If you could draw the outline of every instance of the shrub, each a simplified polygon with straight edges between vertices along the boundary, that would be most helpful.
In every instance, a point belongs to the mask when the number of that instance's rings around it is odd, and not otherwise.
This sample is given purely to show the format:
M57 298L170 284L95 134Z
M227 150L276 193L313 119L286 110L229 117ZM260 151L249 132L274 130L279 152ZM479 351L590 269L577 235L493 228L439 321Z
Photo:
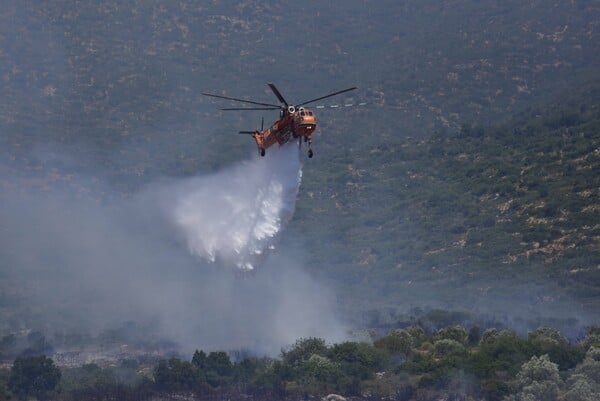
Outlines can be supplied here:
M515 382L517 392L515 396L510 398L514 400L527 400L554 401L558 400L559 389L562 384L559 374L558 365L551 362L547 354L540 357L533 356L530 360L523 364Z
M199 377L198 372L192 363L186 361L182 361L176 358L172 358L168 360L161 360L154 371L154 378L156 387L160 391L169 392L194 391L199 383Z
M450 339L442 339L434 342L434 352L437 358L438 357L456 356L465 354L466 349L460 342Z
M306 361L314 354L324 356L326 355L328 350L324 340L319 338L298 339L293 347L290 350L282 352L283 362L291 367L298 366L301 362Z
M435 340L448 339L453 340L463 345L466 345L468 336L466 329L459 325L454 325L456 326L451 326L441 329L435 334L434 338Z
M23 399L29 396L34 396L40 399L44 399L48 395L56 389L61 377L61 373L52 360L44 356L39 356L35 357L20 357L15 360L10 372L8 383L9 388L18 398Z
M385 350L389 353L393 355L399 353L408 356L412 353L412 349L414 346L414 340L412 336L405 330L394 330L385 336L375 341L374 346L377 348Z

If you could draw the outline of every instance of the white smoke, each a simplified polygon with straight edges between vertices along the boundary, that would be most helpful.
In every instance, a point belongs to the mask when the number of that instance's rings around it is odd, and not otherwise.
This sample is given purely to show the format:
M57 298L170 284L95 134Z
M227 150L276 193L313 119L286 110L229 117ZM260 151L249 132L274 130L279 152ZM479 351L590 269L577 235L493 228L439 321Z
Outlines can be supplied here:
M205 350L249 350L259 355L278 355L281 349L304 337L320 337L332 342L346 339L346 329L337 317L335 292L315 280L302 268L304 253L298 241L289 241L285 248L264 257L265 251L272 247L293 212L301 174L301 165L297 146L290 144L280 148L270 148L265 157L240 163L216 173L185 179L159 179L130 197L123 197L111 187L97 182L96 177L71 176L67 184L38 189L28 183L48 182L46 175L30 181L17 170L3 171L4 160L0 157L0 185L6 182L11 190L0 191L0 290L15 302L0 304L0 333L26 329L38 329L45 333L96 333L133 321L144 327L152 327L153 333L141 333L149 342L162 338L175 341L185 353L199 347ZM263 256L264 260L252 275L243 279L220 267L224 265L249 269ZM50 151L41 149L35 154L50 160ZM188 245L193 257L182 245ZM55 159L64 160L58 152Z
M218 261L223 264L235 266L242 270L252 270L265 251L274 247L274 240L293 213L302 173L298 148L292 143L279 148L274 147L269 150L264 158L255 158L214 174L190 179L173 184L166 195L173 201L162 203L170 205L166 212L169 219L180 232L192 254L211 262Z

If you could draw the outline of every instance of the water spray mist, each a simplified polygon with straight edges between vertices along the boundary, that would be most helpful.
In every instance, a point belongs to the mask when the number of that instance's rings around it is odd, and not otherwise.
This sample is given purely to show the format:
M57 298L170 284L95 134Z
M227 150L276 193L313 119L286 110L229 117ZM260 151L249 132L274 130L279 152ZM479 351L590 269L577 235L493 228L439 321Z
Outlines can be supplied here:
M183 237L191 253L212 262L219 261L225 264L233 265L242 270L252 270L266 250L274 247L276 237L293 214L302 173L298 148L291 143L283 147L270 149L265 157L243 162L214 174L193 178L176 184L174 190L176 195L174 207L169 211L170 218Z

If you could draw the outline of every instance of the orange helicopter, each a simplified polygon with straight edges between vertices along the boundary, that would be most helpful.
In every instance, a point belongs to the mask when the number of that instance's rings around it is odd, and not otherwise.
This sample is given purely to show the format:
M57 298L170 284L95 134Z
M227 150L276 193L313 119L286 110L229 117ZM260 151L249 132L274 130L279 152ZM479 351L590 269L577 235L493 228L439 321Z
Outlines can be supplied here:
M308 157L313 158L313 151L311 147L312 139L312 135L316 128L316 117L312 110L304 108L305 105L350 91L357 89L353 87L332 93L294 105L289 105L272 82L267 84L281 103L280 105L259 102L225 96L206 93L202 93L203 95L222 99L251 104L264 107L226 108L220 110L232 111L230 110L280 110L280 118L274 122L272 126L266 129L263 128L264 118L260 131L241 131L238 133L251 135L256 142L260 156L264 156L267 148L277 143L281 146L292 139L299 138L299 147L303 141L308 143Z

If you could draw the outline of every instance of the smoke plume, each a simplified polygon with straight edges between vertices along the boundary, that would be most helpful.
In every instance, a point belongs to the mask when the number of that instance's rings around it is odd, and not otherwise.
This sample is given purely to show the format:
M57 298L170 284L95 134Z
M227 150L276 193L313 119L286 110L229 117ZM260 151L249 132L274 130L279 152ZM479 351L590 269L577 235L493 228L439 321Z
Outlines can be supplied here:
M260 354L276 355L283 347L302 337L316 336L332 341L343 339L346 331L337 319L332 291L312 279L302 268L303 249L273 249L277 238L293 211L301 173L297 147L291 145L271 150L264 159L256 157L213 174L181 179L158 180L133 196L124 198L109 185L101 184L102 171L85 177L76 173L64 174L57 165L68 164L73 172L73 156L63 157L54 149L38 148L25 163L35 163L40 167L34 171L13 161L0 160L0 205L0 293L6 301L0 304L0 334L27 329L40 330L50 336L55 332L96 334L131 321L150 328L162 338L177 342L185 352L198 348L208 350L244 349ZM253 269L252 273L233 274L230 268Z

